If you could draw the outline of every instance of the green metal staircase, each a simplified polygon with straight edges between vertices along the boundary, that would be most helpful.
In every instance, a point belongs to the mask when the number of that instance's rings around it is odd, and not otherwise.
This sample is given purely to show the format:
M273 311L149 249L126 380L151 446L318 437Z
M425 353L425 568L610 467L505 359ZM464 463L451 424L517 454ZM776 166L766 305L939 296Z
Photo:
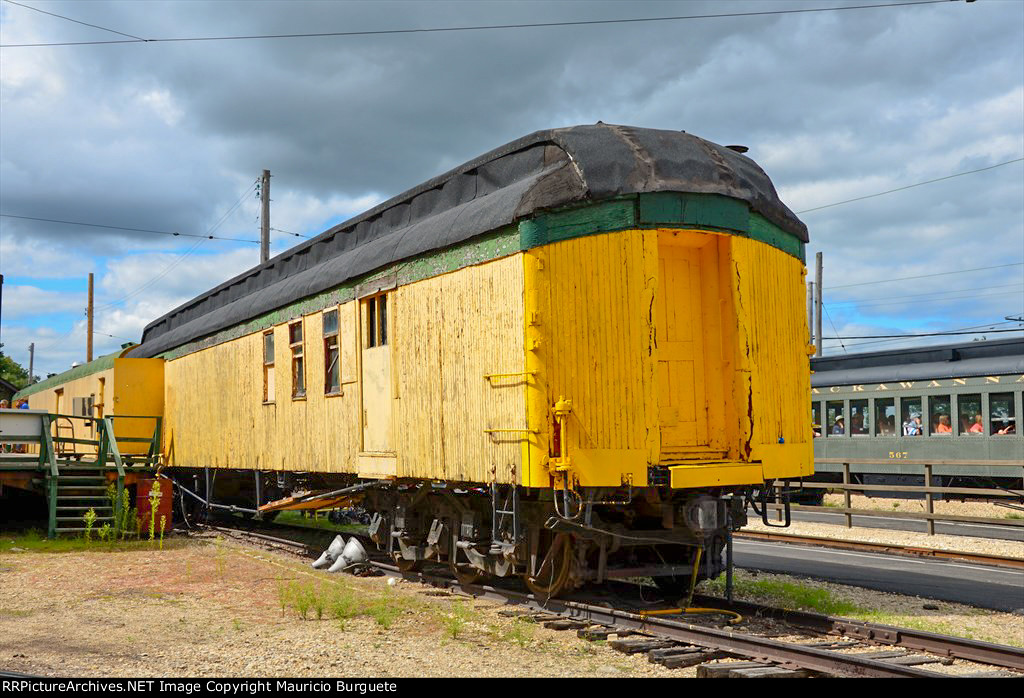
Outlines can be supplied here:
M42 443L40 447L40 464L46 471L46 486L49 515L48 536L52 538L61 533L83 533L86 529L85 516L91 508L96 515L93 525L94 530L122 519L126 467L147 471L159 465L162 418L158 417L110 416L98 419L77 418L96 422L98 439L79 439L52 435L51 425L54 418L76 418L63 415L45 415L44 419ZM112 420L119 419L154 419L155 427L151 437L116 437ZM118 446L118 441L149 443L147 453L123 457ZM71 443L77 450L69 453L54 448L55 443L63 447ZM112 483L115 487L113 502L108 491ZM78 446L89 446L87 452L77 451Z

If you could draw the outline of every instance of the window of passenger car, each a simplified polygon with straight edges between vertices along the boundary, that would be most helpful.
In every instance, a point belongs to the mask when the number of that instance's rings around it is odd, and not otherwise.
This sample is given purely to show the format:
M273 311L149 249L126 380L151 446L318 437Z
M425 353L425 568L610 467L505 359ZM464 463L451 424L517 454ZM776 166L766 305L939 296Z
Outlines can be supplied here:
M958 398L958 421L961 435L980 436L985 434L982 409L982 399L980 394L960 394Z
M951 401L950 395L934 395L928 397L929 417L929 435L947 436L952 435L952 424Z
M825 428L827 436L841 436L846 434L844 402L840 401L826 401L826 421Z
M850 400L850 420L849 431L852 436L870 436L869 424L868 401L867 399Z
M337 395L341 393L339 337L338 336L338 309L326 310L322 315L324 350L324 389L326 395Z
M270 403L274 401L274 335L273 330L264 333L263 338L263 399L264 403Z
M1011 435L1016 433L1014 393L993 393L989 395L989 410L990 434L997 435Z
M923 424L922 397L906 397L901 399L901 415L902 419L901 432L903 436L921 436L923 433Z
M364 300L365 332L364 340L366 349L388 344L387 294L382 294Z
M292 355L292 399L304 398L306 393L305 384L304 350L303 341L303 325L301 319L289 325L289 344Z
M813 401L811 405L812 435L816 438L822 436L821 411L821 403L817 401Z
M896 407L894 398L876 398L874 402L875 426L875 436L893 436L898 434L896 427Z

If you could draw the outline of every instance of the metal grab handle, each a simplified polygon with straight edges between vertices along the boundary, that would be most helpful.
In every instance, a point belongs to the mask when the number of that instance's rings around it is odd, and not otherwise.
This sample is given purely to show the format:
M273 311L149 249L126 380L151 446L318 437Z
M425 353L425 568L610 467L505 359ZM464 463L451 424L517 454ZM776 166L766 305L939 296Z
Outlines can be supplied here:
M536 375L539 371L533 370L525 371L510 373L500 373L486 374L483 376L485 380L490 381L495 378L530 376Z

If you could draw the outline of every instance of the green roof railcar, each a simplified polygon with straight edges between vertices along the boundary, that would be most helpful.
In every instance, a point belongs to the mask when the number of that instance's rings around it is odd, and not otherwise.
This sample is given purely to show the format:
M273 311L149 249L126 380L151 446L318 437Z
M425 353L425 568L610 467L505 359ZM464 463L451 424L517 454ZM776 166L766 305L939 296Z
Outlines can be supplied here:
M964 464L933 465L933 485L1021 488L1024 471L1024 437L1017 426L1024 407L1024 337L819 358L813 358L811 417L814 431L815 481L840 482L843 464L824 460L873 461L849 465L852 480L861 484L923 484L923 466L910 461L958 461Z

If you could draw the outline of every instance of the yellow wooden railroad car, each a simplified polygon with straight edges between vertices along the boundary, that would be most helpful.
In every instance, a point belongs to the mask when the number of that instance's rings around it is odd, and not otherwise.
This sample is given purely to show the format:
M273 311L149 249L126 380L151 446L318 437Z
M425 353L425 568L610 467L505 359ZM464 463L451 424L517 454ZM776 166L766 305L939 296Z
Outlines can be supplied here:
M804 292L806 228L779 199L767 175L745 154L684 133L599 124L532 133L418 186L209 291L151 323L128 357L164 359L164 455L171 472L203 498L243 506L245 497L257 496L259 505L298 492L365 486L352 492L373 515L370 534L406 568L431 560L448 564L462 577L522 575L536 592L549 596L581 582L647 574L669 589L721 572L724 541L745 520L745 495L771 481L812 474L812 454L805 407L810 394Z
M16 397L27 399L30 409L43 410L53 415L53 436L71 439L96 440L101 418L127 415L159 417L163 412L163 359L124 358L122 349L27 387L18 393ZM151 438L154 431L154 419L118 421L117 435L125 440L118 445L123 455L145 454L150 444L126 439ZM58 451L86 451L94 453L95 449L58 442Z

